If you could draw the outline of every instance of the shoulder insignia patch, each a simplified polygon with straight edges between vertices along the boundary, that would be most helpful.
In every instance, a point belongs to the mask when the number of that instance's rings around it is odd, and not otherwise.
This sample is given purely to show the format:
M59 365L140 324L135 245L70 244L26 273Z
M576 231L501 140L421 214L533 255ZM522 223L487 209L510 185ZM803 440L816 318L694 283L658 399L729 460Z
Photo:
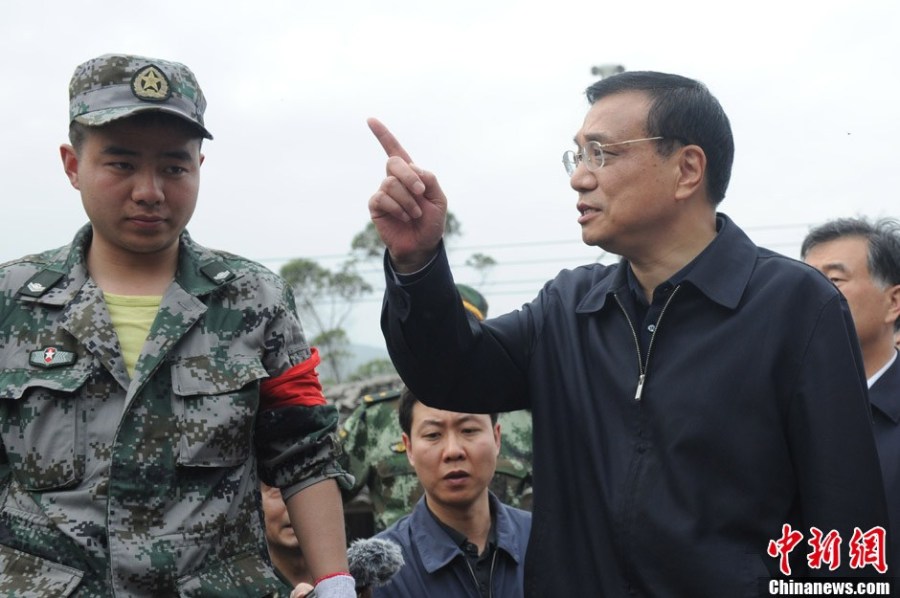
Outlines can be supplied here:
M401 393L400 389L393 389L376 393L365 395L361 398L364 405L372 405L400 398Z
M211 262L201 267L200 269L203 274L213 282L220 285L236 277L235 274L219 262Z
M31 277L19 291L19 294L26 295L32 297L39 297L52 288L64 275L64 273L49 269L44 269Z

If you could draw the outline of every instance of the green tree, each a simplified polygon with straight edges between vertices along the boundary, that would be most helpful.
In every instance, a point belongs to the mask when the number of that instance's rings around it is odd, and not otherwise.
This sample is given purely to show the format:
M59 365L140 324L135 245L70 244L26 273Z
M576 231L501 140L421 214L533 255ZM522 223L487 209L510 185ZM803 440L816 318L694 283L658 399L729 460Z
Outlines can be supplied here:
M483 285L490 271L497 263L495 259L488 255L481 253L472 254L466 261L465 265L474 269L479 274L479 286Z
M390 359L384 358L380 358L371 360L359 366L349 377L349 381L362 381L370 379L376 376L388 374L396 375L396 371Z
M355 261L349 260L340 265L336 271L332 271L309 259L299 258L290 261L281 268L280 274L292 288L301 317L312 333L311 344L320 348L322 359L334 381L338 383L342 382L345 366L351 355L348 350L349 342L344 326L357 300L372 292L372 286L356 272Z
M362 259L380 258L383 254L385 247L375 227L374 223L370 221L363 230L355 235L351 242L351 249L359 254ZM453 213L448 211L445 224L444 238L449 239L459 237L462 233L460 223Z
M351 255L333 271L312 260L300 258L289 261L280 270L281 275L293 290L298 309L305 325L311 334L310 343L319 347L324 366L323 375L324 381L340 383L346 380L362 380L381 374L396 373L389 359L376 359L362 365L348 376L346 370L353 353L349 352L350 340L343 326L359 300L373 291L372 286L357 272L357 264L381 257L385 249L373 222L369 223L351 239ZM466 265L475 269L479 274L483 283L489 269L496 265L496 260L486 255L477 252L466 261ZM460 221L448 211L445 228L445 239L452 239L462 235Z

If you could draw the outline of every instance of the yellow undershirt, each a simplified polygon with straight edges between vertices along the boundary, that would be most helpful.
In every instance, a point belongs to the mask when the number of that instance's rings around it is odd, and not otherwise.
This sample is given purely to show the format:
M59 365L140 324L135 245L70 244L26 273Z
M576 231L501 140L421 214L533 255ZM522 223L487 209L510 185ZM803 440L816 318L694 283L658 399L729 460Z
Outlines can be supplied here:
M130 296L104 293L104 297L114 328L116 332L129 376L133 377L135 366L161 303L162 296Z

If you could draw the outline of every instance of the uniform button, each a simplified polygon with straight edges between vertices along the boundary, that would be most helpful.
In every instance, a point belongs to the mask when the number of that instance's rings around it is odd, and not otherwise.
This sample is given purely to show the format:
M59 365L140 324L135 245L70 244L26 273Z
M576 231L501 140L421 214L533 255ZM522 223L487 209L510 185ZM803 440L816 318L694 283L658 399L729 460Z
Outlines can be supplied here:
M654 324L650 324L647 328L649 332L653 333L656 329L656 325Z

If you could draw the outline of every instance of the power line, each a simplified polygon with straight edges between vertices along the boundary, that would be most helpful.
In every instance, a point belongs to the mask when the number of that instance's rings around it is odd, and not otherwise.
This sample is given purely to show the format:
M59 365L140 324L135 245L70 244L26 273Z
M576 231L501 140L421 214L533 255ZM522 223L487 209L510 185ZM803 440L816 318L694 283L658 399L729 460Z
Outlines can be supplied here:
M576 238L563 240L519 241L489 244L465 245L450 245L447 250L454 252L463 251L479 251L517 249L525 247L530 248L538 248L563 245L574 245L580 242ZM285 262L300 258L316 261L345 260L354 257L352 251L344 253L311 255L284 257L252 258L260 263ZM803 229L803 234L816 223L810 222L804 223L793 223L762 225L741 227L746 233L761 233L783 231L793 229ZM785 241L775 243L783 246L789 243ZM772 246L773 242L766 245Z
M497 262L483 271L455 259L450 265L458 281L470 284L484 291L489 297L518 296L525 300L533 298L546 282L554 278L559 270L595 263L611 264L619 260L618 256L606 253L596 247L584 246L585 253L577 255L570 253L557 256L545 255L547 247L570 245L575 245L575 240L546 240L546 241L512 242L447 247L451 255L474 250L486 251L515 250L513 259L494 258ZM777 251L783 249L784 254L794 258L801 241L812 224L799 223L752 226L744 228L748 235L759 237L769 234L778 234L779 240L756 240L759 245ZM384 290L383 270L380 259L360 261L364 267L357 270L357 274L369 281L373 289L370 295L357 298L354 302L358 304L381 303ZM325 257L347 259L351 257L350 253L314 256L305 258L316 261ZM526 274L504 278L497 274L517 269ZM522 248L535 249L540 255L531 257L523 256ZM785 231L796 231L796 238L791 240L784 239ZM321 300L340 299L329 295L322 295Z

